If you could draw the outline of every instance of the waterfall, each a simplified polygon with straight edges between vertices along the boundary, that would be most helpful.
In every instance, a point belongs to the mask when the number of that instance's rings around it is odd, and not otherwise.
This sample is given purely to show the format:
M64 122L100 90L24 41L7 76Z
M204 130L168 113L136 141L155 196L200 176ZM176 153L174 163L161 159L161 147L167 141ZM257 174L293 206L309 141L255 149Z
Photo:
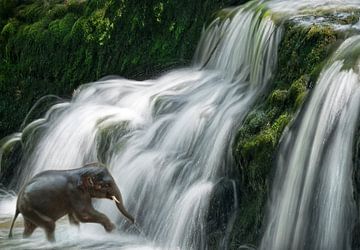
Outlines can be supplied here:
M360 4L358 0L298 0L294 1L290 0L270 0L266 3L272 11L276 12L280 12L284 14L289 15L295 14L299 12L310 12L315 9L320 10L333 10L337 9L337 10L341 9L358 8Z
M217 18L203 34L194 59L194 66L169 72L156 79L144 81L135 81L118 78L109 78L81 86L75 93L71 101L55 105L48 111L45 117L29 124L17 138L23 142L24 155L19 176L13 180L19 187L32 176L42 171L51 169L60 170L76 168L88 162L101 160L108 166L120 188L127 208L134 216L146 235L146 239L165 249L207 249L207 220L209 201L218 183L227 178L233 188L231 169L232 164L231 145L234 134L258 96L265 90L274 70L281 30L277 28L259 4L253 3L227 11L226 17ZM113 205L106 202L100 202L97 206L123 229L127 228L125 222ZM97 228L93 235L99 235L104 230ZM77 245L88 246L86 242L78 242ZM232 192L236 196L235 188Z
M360 35L345 40L322 72L309 100L301 111L295 123L289 130L283 139L276 166L276 171L270 199L270 207L268 213L268 221L260 249L335 249L349 249L353 225L356 215L352 183L352 150L359 113L360 105L360 85L359 62L353 55L358 55L360 44Z

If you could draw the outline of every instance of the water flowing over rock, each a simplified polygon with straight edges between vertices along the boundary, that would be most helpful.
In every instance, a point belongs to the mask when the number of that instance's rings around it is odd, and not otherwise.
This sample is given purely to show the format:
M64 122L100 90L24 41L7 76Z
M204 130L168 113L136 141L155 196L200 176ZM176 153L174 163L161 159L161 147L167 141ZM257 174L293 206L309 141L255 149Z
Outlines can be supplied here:
M276 28L269 16L265 17L260 4L242 7L229 11L227 18L215 20L204 34L200 42L195 58L193 67L171 71L157 79L140 82L116 78L103 80L85 85L78 89L70 102L56 105L49 110L45 118L28 125L24 130L21 139L25 146L20 176L13 181L19 186L24 183L32 176L44 170L53 169L62 170L76 168L88 162L95 161L99 159L107 164L121 189L126 205L134 216L146 235L146 240L166 249L207 249L206 219L210 197L216 184L224 177L233 178L232 165L231 146L235 131L259 95L265 90L274 70L277 56L277 46L280 40L281 30ZM125 230L126 226L113 206L101 201L98 206ZM234 210L237 204L233 204L229 207ZM235 187L232 193L236 195ZM235 196L233 202L238 202ZM138 238L135 242L142 242Z
M129 225L119 213L113 203L102 199L93 203L116 223L118 231L109 235L98 225L82 224L80 232L62 220L57 223L56 236L58 241L52 245L46 242L40 229L29 239L20 240L22 227L15 227L15 240L1 240L7 236L8 228L3 229L15 210L16 194L0 186L0 248L35 248L40 245L46 248L145 249L201 249L256 248L273 250L298 249L349 249L358 219L353 188L353 148L356 130L359 130L360 90L359 56L360 52L359 20L360 4L359 0L273 0L269 1L253 1L238 7L221 10L203 32L193 59L193 64L186 68L172 70L154 79L138 81L111 76L83 85L75 91L71 100L61 102L51 107L43 117L25 125L22 131L0 141L0 161L12 147L21 148L22 156L9 188L17 190L33 176L42 171L74 169L95 161L104 162L110 170L122 192L125 206L135 218L139 229ZM263 220L264 206L267 197L269 174L274 159L275 163L265 220Z
M309 12L313 11L317 9L320 10L346 8L359 8L359 1L355 0L300 0L296 1L286 0L271 0L269 1L265 1L271 9L275 12L281 12L286 13L291 15L298 12L305 11Z
M352 229L356 216L352 182L352 156L354 139L360 107L360 78L358 61L349 61L348 55L358 50L360 42L360 37L356 36L346 40L336 52L326 68L322 72L310 98L301 111L296 121L284 137L278 157L274 182L270 199L270 206L265 234L262 240L261 249L350 249Z

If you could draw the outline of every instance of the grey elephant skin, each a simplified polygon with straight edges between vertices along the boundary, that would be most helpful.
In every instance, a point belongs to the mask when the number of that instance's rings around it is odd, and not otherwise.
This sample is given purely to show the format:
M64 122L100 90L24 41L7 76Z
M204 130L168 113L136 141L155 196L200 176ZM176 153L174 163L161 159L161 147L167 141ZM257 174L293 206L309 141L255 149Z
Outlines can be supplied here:
M24 218L24 228L23 237L29 237L37 227L44 228L48 241L55 241L54 233L55 229L55 222L63 216L68 215L71 224L79 225L79 222L101 223L107 232L111 232L115 226L106 215L94 209L91 200L93 198L105 198L114 200L118 209L130 222L134 224L134 219L125 209L120 191L111 175L106 167L98 166L86 166L76 169L61 171L54 171L56 170L45 171L35 176L23 187L19 193L17 202L15 215L9 233L9 238L12 238L12 230L15 220L20 212Z

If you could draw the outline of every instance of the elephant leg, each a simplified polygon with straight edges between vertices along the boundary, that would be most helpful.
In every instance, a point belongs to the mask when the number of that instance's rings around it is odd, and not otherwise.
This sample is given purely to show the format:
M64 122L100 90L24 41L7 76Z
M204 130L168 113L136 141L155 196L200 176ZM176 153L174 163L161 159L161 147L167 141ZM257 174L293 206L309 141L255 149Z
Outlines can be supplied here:
M35 210L32 210L23 215L34 224L44 229L45 230L48 241L53 242L55 241L54 230L55 232L55 221L48 217L40 213Z
M36 225L26 218L24 218L24 228L23 237L26 238L30 237L34 231L37 227L37 225Z
M74 225L79 226L79 221L75 216L73 213L69 213L68 216L70 224Z
M86 222L94 223L98 223L102 225L104 225L103 226L107 232L111 232L114 228L115 230L115 225L111 222L107 216L99 212L93 208L91 208L84 211L78 212L76 213L76 217L82 222L88 223Z

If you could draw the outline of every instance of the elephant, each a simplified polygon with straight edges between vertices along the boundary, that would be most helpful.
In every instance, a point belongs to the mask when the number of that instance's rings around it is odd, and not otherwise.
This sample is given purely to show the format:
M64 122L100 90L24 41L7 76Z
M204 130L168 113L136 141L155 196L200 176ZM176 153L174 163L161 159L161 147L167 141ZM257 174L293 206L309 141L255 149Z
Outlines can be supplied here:
M91 202L91 198L105 198L114 200L119 211L134 225L136 220L125 209L120 191L111 175L106 167L91 163L80 168L68 170L52 170L41 172L35 176L21 188L18 196L15 215L12 222L8 238L12 238L12 230L15 221L19 213L23 214L24 222L24 227L23 238L30 237L34 230L39 227L45 230L48 241L55 241L54 233L55 229L55 222L63 216L68 215L70 224L79 225L79 222L88 222L101 224L107 232L111 232L116 227L106 215L94 209Z

